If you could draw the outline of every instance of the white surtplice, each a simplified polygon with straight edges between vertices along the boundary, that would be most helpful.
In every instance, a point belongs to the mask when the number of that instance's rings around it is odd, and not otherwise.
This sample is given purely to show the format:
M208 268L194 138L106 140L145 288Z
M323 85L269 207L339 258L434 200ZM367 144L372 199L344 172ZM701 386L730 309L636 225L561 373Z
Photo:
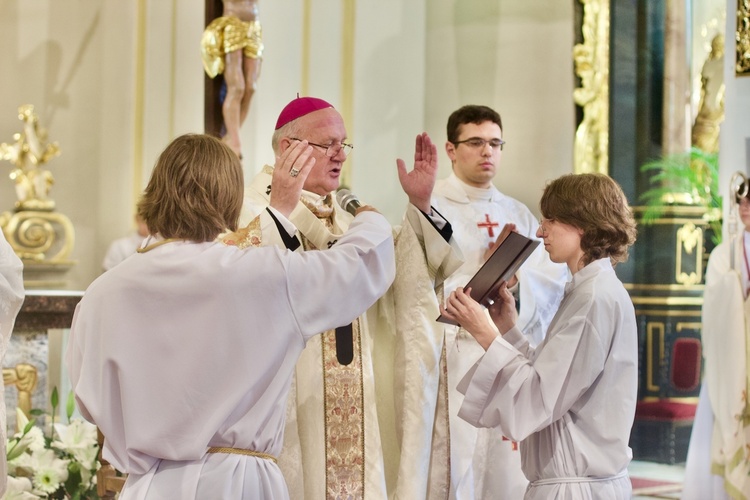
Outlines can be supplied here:
M321 331L352 321L388 289L395 273L391 227L378 213L363 213L330 251L301 253L275 247L245 248L229 236L221 241L201 243L149 239L151 249L128 258L93 282L76 309L65 359L81 415L99 426L105 437L104 458L129 475L120 499L289 499L281 470L270 458L229 453L207 453L208 447L228 447L278 456L281 451L287 398L295 365L306 344ZM264 235L272 239L277 226L266 211L247 239L252 242Z
M455 387L463 376L484 353L482 347L466 332L457 327L444 325L446 337L450 412L451 498L471 500L481 498L521 498L528 483L521 469L521 461L518 444L504 438L499 429L478 429L457 416L464 397ZM515 223L517 232L534 240L539 221L523 203L501 193L492 185L488 190L469 186L452 174L448 178L438 181L433 192L433 205L450 222L465 262L460 269L446 280L445 289L446 296L457 287L465 285L483 264L485 251L497 238L506 223ZM552 263L544 249L540 244L519 271L520 311L518 325L533 347L542 340L558 306L569 274L566 265Z
M506 436L520 442L523 471L531 482L524 498L537 500L596 498L618 500L630 499L632 492L627 467L633 455L628 443L636 407L638 374L638 342L634 310L630 297L617 277L609 259L593 261L574 275L545 339L534 350L517 327L496 339L483 356L460 383L458 388L466 397L458 415L477 426L499 427Z
M4 359L6 353L16 317L24 300L25 293L23 282L23 264L5 239L4 234L0 230L0 362ZM6 488L7 467L6 458L6 412L4 400L4 386L2 380L0 382L0 403L0 495L2 495Z

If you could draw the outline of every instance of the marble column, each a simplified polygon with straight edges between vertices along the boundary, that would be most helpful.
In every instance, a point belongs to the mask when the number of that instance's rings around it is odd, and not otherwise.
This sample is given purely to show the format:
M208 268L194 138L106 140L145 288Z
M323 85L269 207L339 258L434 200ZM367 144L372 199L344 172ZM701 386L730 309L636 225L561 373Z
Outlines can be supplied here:
M667 0L666 5L664 36L664 64L663 119L662 146L664 155L687 152L690 148L691 99L689 47L687 38L689 33L687 18L686 0Z

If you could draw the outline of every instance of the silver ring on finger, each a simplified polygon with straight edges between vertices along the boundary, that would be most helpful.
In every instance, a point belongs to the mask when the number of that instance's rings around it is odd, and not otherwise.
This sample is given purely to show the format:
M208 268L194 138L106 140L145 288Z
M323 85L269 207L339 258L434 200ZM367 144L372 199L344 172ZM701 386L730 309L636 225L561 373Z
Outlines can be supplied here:
M290 175L293 177L297 177L300 171L298 169L294 168L293 167L290 171Z

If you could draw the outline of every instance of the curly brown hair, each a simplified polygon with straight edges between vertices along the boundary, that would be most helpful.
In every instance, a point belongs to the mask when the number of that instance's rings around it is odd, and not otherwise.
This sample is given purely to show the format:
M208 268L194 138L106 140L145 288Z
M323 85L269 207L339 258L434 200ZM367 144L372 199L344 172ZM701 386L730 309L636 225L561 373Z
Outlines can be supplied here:
M635 242L637 230L632 211L620 186L611 178L602 174L568 174L549 182L545 188L540 203L541 212L545 218L561 222L582 230L581 248L584 253L583 265L608 256L614 264L627 260L629 247Z
M238 157L226 144L214 137L201 134L186 134L174 139L161 154L156 163L145 191L138 205L138 213L147 225L151 234L159 234L165 238L179 238L200 242L211 241L225 230L236 231L243 200L244 185L242 168Z

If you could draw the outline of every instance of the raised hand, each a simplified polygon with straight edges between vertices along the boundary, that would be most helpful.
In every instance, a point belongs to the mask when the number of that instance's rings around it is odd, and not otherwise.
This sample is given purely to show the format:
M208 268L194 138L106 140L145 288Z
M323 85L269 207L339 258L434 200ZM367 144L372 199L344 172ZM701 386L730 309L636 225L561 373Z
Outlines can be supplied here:
M396 160L399 178L402 188L409 198L410 202L425 213L430 213L430 207L432 192L436 181L438 168L437 149L425 131L416 137L414 160L414 169L407 173L405 162L400 158Z
M269 205L287 217L291 214L299 201L304 183L315 162L315 158L311 156L312 150L307 141L298 141L289 146L276 160L272 180Z

